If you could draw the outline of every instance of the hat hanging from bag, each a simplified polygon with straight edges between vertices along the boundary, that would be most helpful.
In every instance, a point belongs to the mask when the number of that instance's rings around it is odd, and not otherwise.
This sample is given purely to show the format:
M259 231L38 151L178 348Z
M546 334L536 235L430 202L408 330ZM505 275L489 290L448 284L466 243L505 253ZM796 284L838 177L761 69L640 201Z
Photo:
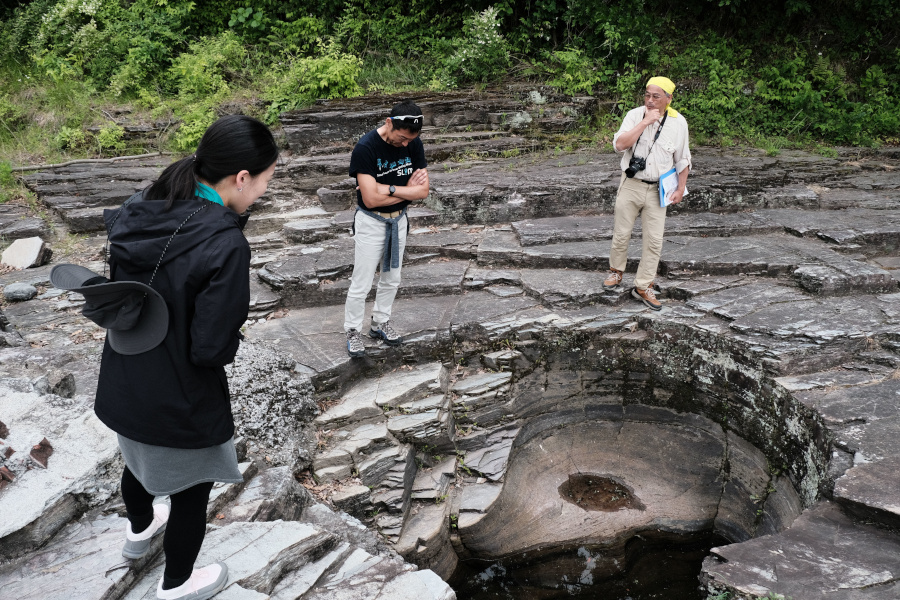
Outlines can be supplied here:
M167 335L169 316L166 302L160 294L146 284L134 281L112 281L82 266L71 264L60 264L51 269L50 280L54 287L83 294L85 301L82 311L83 315L107 330L107 338L113 350L124 355L140 354L158 346Z

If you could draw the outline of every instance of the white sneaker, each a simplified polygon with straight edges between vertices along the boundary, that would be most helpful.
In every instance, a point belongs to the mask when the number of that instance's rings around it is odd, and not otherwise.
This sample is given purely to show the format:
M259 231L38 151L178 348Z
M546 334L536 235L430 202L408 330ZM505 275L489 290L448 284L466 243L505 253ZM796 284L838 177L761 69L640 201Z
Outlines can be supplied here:
M165 503L153 504L154 517L149 527L143 531L137 534L133 533L130 521L126 524L126 541L121 554L126 558L134 560L141 558L146 555L149 550L151 543L153 537L164 531L169 517L170 511L169 505Z
M206 600L213 597L224 588L227 581L228 568L224 563L219 562L193 571L189 580L177 588L162 590L162 577L157 588L157 600Z

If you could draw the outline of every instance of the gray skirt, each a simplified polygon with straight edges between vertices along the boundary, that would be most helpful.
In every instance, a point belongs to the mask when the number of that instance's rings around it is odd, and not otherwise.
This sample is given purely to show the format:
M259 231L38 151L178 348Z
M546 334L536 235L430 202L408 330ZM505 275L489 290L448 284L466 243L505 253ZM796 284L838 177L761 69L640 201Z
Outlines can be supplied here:
M233 438L222 444L208 448L194 449L183 449L149 445L118 435L119 446L128 468L143 486L147 492L156 496L166 496L182 491L200 483L208 482L241 483L243 478L238 468L237 457Z

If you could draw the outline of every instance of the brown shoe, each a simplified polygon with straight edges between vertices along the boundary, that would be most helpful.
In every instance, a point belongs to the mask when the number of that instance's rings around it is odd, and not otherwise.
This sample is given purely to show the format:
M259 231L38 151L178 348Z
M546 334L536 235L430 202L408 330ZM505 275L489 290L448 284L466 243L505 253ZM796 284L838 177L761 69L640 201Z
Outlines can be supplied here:
M656 298L655 293L652 287L648 287L647 289L643 290L635 287L632 291L632 296L636 299L640 300L647 306L653 310L660 311L662 306Z
M603 289L612 289L620 285L622 281L623 277L623 271L617 270L611 268L608 276L603 283Z

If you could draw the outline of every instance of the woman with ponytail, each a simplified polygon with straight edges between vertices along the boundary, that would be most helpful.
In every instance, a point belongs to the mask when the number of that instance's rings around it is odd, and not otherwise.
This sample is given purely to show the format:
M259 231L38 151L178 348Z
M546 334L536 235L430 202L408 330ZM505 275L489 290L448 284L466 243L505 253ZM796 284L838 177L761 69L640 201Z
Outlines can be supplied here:
M248 315L250 247L242 231L242 215L265 192L276 167L278 149L270 130L256 119L244 116L225 116L216 121L204 134L195 153L170 165L154 183L128 200L121 209L105 211L109 243L110 280L143 282L164 298L168 311L168 327L157 346L136 353L118 352L107 341L103 350L95 407L99 419L117 433L125 464L121 486L128 519L123 556L134 560L149 553L153 537L164 532L165 569L156 591L158 600L210 599L227 584L227 567L221 562L193 569L206 531L207 502L213 482L241 482L233 439L234 429L225 366L233 361L242 338L240 330ZM171 506L154 502L154 497L170 496Z

